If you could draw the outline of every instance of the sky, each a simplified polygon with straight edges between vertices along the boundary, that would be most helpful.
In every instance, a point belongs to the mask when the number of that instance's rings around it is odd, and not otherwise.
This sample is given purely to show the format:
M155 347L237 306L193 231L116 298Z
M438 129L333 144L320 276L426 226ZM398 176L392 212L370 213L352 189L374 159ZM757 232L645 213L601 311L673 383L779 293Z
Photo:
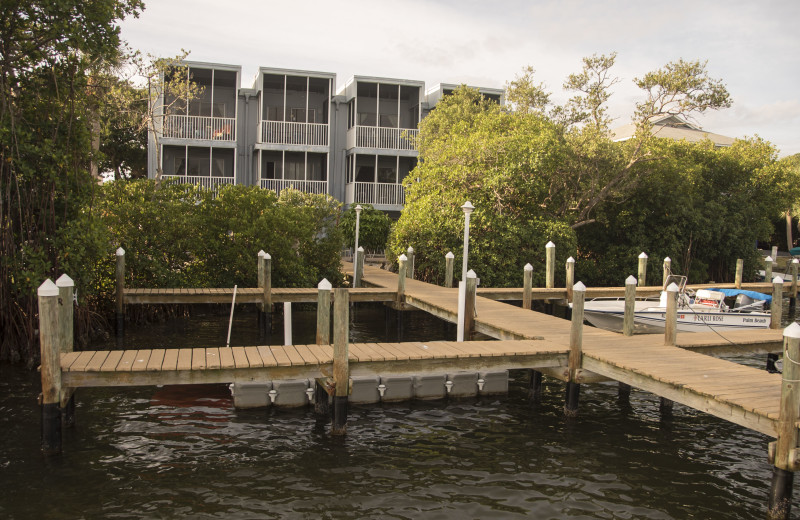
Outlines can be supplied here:
M645 99L632 80L677 59L706 61L710 77L721 79L732 96L733 107L696 116L695 122L708 131L734 137L759 136L777 146L780 157L800 153L800 15L798 0L675 0L668 2L573 0L393 0L287 1L259 0L147 0L144 13L121 22L121 36L132 48L163 57L176 56L183 49L190 51L189 60L242 66L242 86L251 87L259 66L337 73L337 88L354 75L423 80L428 89L441 82L476 86L502 88L530 64L536 71L536 77L553 93L553 101L564 102L569 96L560 88L568 74L580 71L582 57L618 52L614 73L620 80L608 105L617 126L629 123L636 102Z

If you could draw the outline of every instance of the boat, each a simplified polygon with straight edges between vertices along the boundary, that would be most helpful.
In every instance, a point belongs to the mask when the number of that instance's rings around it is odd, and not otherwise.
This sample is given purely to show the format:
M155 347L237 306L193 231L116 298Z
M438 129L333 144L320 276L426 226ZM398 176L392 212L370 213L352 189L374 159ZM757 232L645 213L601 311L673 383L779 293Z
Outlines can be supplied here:
M734 289L700 289L694 292L686 290L686 276L669 275L659 299L636 300L634 306L634 333L664 333L667 296L666 287L675 282L678 288L677 330L683 332L700 332L757 329L770 327L771 313L765 310L765 304L771 302L771 296L753 291L746 291ZM595 327L621 332L623 327L625 299L598 298L584 302L584 318ZM734 299L732 307L725 303L726 298Z

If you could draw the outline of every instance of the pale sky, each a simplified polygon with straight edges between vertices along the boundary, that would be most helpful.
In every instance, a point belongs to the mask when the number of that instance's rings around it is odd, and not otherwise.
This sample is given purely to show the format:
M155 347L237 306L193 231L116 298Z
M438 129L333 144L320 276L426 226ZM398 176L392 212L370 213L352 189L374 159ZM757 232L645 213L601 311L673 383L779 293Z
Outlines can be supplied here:
M609 104L617 126L629 122L635 102L644 98L631 80L678 58L707 60L709 75L723 80L733 99L732 108L699 116L696 120L705 130L734 137L759 136L773 143L783 156L800 152L800 3L796 0L674 0L670 2L571 0L394 0L286 1L260 0L149 0L142 16L122 23L122 36L133 48L164 57L177 55L182 48L191 51L189 60L242 65L242 86L250 87L259 66L331 72L337 73L337 88L354 75L423 80L428 89L441 82L501 88L530 64L560 103L568 97L560 88L568 74L579 71L584 55L618 53L615 73L620 79Z

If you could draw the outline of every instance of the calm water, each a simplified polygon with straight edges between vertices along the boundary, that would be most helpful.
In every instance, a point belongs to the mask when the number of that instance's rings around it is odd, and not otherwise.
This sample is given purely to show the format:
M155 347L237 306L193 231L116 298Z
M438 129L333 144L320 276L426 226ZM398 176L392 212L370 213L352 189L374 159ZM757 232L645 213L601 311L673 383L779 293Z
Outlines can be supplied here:
M676 404L671 418L661 418L656 397L634 390L629 405L618 402L616 384L583 385L578 419L568 420L563 415L563 384L546 379L540 403L528 400L524 373L514 373L509 396L464 400L351 407L346 438L331 438L327 422L319 420L310 409L235 411L225 386L115 389L81 389L77 398L77 428L65 430L63 457L47 460L39 455L38 375L18 367L0 366L0 517L7 518L493 518L560 518L747 519L764 517L772 469L765 459L768 438ZM195 318L128 331L127 345L143 347L224 344L227 327L227 315L200 315ZM387 323L381 306L357 310L352 340L395 340L398 332L393 313ZM455 333L434 319L417 313L405 320L404 340L450 339ZM257 343L253 312L238 312L231 344ZM313 341L313 312L295 312L295 343ZM762 356L735 358L739 362L763 367Z

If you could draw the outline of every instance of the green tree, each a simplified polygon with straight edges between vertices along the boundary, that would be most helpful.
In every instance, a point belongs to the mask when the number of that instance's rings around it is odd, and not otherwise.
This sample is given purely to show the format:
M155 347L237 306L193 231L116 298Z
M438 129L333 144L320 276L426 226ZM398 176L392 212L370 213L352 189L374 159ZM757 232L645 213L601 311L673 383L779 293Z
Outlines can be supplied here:
M383 251L387 245L392 224L386 213L375 209L371 204L361 204L362 208L359 225L359 247L363 247L365 251ZM345 242L345 247L354 248L355 244L356 213L355 207L351 205L349 209L342 214L341 226Z
M92 285L90 266L95 264L102 231L90 206L96 191L96 181L91 175L92 105L89 77L95 63L115 59L120 41L118 20L130 15L136 16L143 6L141 0L90 0L83 2L57 2L37 0L8 0L0 4L0 169L0 331L0 358L32 362L39 356L35 338L37 309L35 291L46 277L55 277L68 270L82 295L86 297L85 287ZM89 318L84 306L77 309L79 329Z

